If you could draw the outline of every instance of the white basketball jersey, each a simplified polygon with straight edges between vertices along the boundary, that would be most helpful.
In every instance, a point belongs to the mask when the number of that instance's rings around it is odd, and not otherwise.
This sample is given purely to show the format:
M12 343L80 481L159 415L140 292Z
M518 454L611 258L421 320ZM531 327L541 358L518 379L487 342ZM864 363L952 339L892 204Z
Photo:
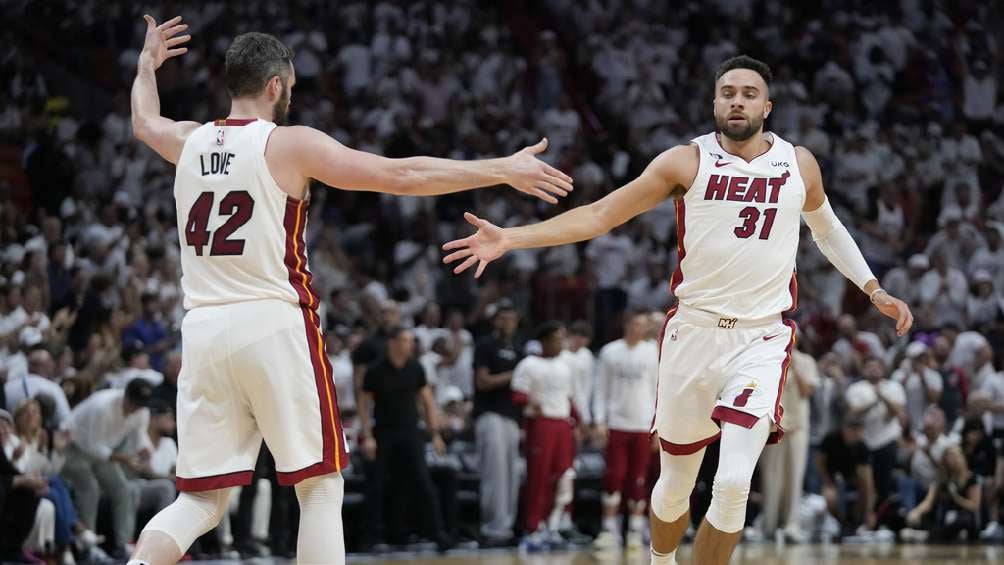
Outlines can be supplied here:
M174 190L181 250L182 282L185 309L262 299L280 299L315 309L319 301L311 287L304 242L307 201L292 198L280 189L269 172L264 155L266 143L276 124L261 120L218 120L198 127L187 139L177 165Z
M797 303L795 264L805 187L798 168L794 146L771 132L773 143L768 151L749 162L724 150L713 132L694 139L700 153L699 170L692 186L676 204L678 228L678 267L671 280L671 286L679 301L685 305L719 315L725 318L756 319L793 310Z

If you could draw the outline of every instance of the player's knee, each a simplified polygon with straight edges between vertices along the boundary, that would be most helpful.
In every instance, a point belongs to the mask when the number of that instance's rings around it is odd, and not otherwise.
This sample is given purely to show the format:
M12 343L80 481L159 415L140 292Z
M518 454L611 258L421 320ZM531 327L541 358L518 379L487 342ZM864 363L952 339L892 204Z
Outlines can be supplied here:
M344 490L344 481L340 473L333 473L309 478L299 482L295 487L298 500L301 505L330 504L341 504Z
M674 480L671 474L664 470L660 475L653 489L651 500L651 509L656 518L664 522L674 522L688 511L692 486L688 487L678 480Z
M746 506L750 489L751 477L744 473L720 469L715 478L712 490L712 502L707 514L708 522L717 529L724 532L731 533L741 530L745 522Z

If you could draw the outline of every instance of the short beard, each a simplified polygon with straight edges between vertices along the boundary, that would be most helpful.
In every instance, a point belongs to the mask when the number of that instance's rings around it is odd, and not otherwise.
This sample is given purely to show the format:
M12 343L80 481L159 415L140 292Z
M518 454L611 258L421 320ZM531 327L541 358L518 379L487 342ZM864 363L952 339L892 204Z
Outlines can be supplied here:
M289 97L286 90L286 80L281 78L282 86L283 86L282 93L273 108L274 118L273 122L278 125L281 126L286 124L288 117Z
M747 125L737 126L731 126L728 122L728 116L723 117L716 117L716 126L718 133L736 142L742 142L748 140L762 128L763 123L763 119L758 120L754 118L750 119Z

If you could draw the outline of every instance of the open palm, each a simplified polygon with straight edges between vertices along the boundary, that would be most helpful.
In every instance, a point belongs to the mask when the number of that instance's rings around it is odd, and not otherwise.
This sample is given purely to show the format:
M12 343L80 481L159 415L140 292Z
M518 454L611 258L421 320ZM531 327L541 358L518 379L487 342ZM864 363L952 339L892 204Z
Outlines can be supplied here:
M508 249L505 230L468 212L463 215L468 222L478 228L473 235L448 242L442 246L444 251L454 251L442 259L446 265L463 259L465 260L453 269L455 274L462 273L477 262L478 266L475 272L475 278L480 277L489 262L503 255Z
M187 47L179 47L191 39L190 35L177 36L177 34L187 29L189 25L181 23L183 17L177 16L159 25L151 15L143 15L147 24L147 28L141 57L148 57L156 71L167 59L187 53Z

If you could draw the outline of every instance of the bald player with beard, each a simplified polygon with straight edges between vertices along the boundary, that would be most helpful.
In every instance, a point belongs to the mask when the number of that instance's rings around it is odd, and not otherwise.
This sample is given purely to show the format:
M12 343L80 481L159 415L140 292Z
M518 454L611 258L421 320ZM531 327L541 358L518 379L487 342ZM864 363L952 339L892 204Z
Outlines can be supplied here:
M766 63L742 55L725 61L717 71L713 104L716 130L659 154L638 178L598 200L537 224L502 229L468 212L464 217L477 228L476 234L444 244L444 262L460 261L456 274L476 265L478 277L489 263L511 250L560 245L596 238L671 197L676 200L679 264L669 283L679 302L670 309L662 330L656 412L652 429L661 444L661 472L651 498L651 563L674 564L676 551L689 522L689 499L707 444L721 438L721 454L710 507L695 539L694 561L701 565L726 565L741 534L752 474L763 447L783 434L780 396L794 343L795 323L781 316L796 307L795 261L801 218L809 225L816 243L827 259L862 291L882 314L896 321L897 335L906 335L914 321L907 304L883 291L850 235L828 204L818 164L807 148L795 146L762 127L773 106L768 92L772 74Z

